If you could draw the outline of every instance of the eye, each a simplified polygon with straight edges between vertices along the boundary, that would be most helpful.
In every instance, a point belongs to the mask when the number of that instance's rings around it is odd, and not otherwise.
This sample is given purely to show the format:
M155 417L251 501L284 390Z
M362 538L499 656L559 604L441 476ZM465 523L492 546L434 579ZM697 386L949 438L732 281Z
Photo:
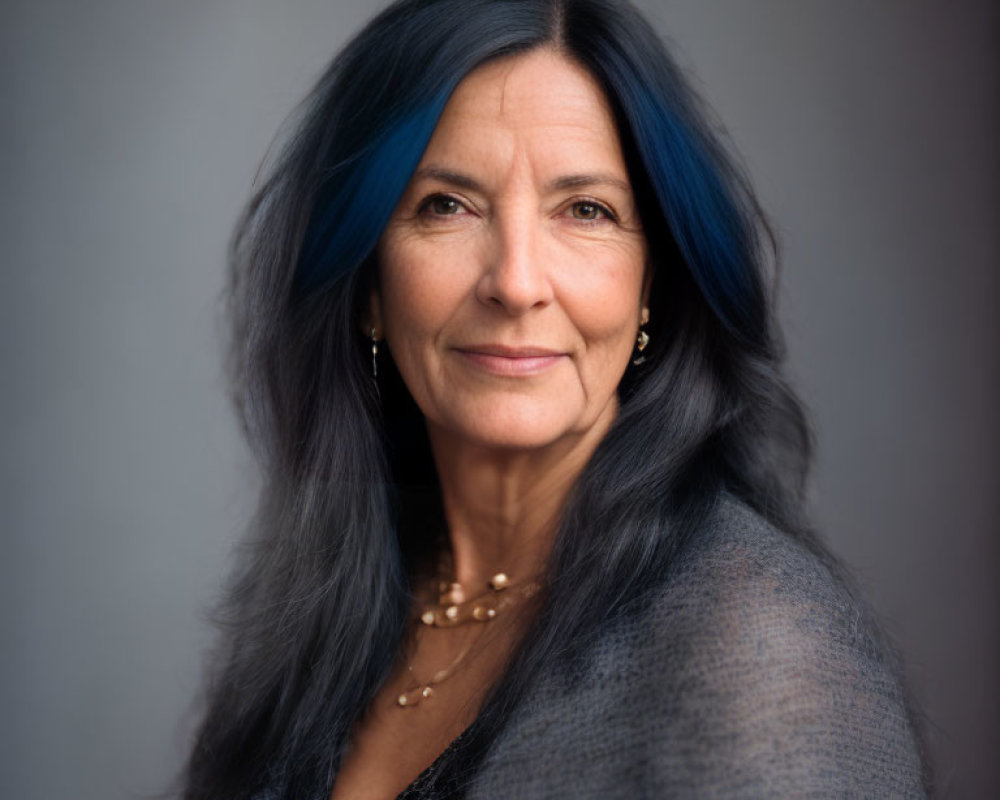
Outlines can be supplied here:
M594 201L586 200L582 200L573 203L570 208L570 212L573 218L581 221L590 222L595 222L605 219L614 221L615 218L611 211L601 204Z
M461 213L465 208L461 202L452 196L438 194L431 196L424 200L419 209L421 213L429 213L435 216L453 216Z

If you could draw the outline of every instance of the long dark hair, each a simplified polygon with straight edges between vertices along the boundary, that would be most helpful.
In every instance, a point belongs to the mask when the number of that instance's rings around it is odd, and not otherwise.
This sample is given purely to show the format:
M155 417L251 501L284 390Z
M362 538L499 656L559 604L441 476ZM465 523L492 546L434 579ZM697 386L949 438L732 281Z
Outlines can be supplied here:
M574 655L603 622L668 578L672 561L723 490L738 497L777 526L815 547L802 518L803 487L810 455L810 436L800 405L781 376L782 350L774 323L770 236L748 183L713 135L696 98L650 26L628 3L607 0L401 0L379 15L334 60L300 111L297 129L244 214L232 247L233 368L238 408L265 475L259 509L221 612L222 638L206 689L207 710L185 775L187 798L247 797L269 784L291 797L325 796L350 729L391 669L405 630L413 552L440 511L422 419L385 353L376 390L361 320L375 273L372 251L426 145L450 92L472 69L490 60L550 45L589 69L614 108L654 267L646 363L628 369L620 387L620 415L573 488L548 564L546 596L529 632L441 772L457 788L469 779L510 712L542 669Z

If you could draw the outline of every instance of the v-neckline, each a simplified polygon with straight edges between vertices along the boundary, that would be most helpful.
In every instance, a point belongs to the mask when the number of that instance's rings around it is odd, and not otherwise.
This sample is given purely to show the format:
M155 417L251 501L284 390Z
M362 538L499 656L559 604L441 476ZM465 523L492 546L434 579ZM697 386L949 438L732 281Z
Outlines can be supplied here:
M427 767L397 796L396 800L432 800L432 797L423 794L429 782L441 768L443 762L458 746L465 738L472 725L465 729L453 740L449 744L441 754Z

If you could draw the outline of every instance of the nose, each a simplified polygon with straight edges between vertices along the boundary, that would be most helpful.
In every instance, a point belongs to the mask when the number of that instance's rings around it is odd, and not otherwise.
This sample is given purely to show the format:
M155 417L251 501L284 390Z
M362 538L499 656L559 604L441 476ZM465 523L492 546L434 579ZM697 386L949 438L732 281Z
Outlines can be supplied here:
M476 286L476 297L485 305L502 310L512 316L520 316L532 309L545 307L553 300L553 294L546 263L541 251L542 235L540 223L530 211L526 209L497 216L484 257L483 272Z

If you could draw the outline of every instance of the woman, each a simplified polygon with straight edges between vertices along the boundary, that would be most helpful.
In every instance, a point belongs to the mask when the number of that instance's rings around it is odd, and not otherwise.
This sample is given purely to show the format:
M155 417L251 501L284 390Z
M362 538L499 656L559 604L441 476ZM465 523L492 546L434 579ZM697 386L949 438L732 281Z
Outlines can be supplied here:
M784 383L760 237L766 230L753 196L710 133L687 86L647 24L627 4L594 0L408 0L389 7L348 46L316 87L291 143L246 213L234 247L237 377L244 418L266 478L255 531L228 597L225 638L208 689L208 710L186 774L186 797L322 798L776 796L820 793L921 796L921 758L903 694L877 630L803 520L801 501L810 441L799 403Z

